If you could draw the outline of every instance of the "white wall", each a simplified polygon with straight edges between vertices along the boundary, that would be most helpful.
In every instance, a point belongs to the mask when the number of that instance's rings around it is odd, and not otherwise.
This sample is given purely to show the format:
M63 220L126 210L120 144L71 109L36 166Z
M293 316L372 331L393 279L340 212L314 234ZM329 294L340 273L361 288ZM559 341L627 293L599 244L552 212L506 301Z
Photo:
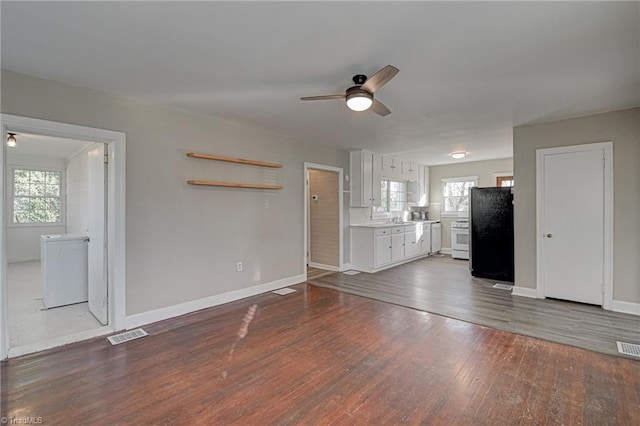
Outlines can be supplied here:
M70 234L86 234L88 231L88 151L95 146L89 145L88 147L77 153L67 160L66 165L66 232Z
M613 141L614 193L614 300L640 304L640 197L640 108L631 109L514 128L515 207L514 214L515 238L515 284L520 287L536 288L536 149L609 141ZM580 212L566 212L571 215Z
M100 92L9 72L2 71L2 112L12 114L124 132L127 138L127 205L126 278L127 316L304 274L304 161L349 169L348 152L309 144L250 125L174 111ZM185 153L192 151L283 163L283 169L272 169L186 158ZM277 191L189 186L187 179L199 179L280 184L284 189ZM345 238L344 261L348 264L348 238ZM244 262L244 272L236 272L236 261Z
M7 259L9 263L36 260L40 259L40 235L65 233L65 225L52 226L44 225L12 225L7 210L7 233L6 237L7 251ZM7 182L13 182L9 177L13 166L50 168L63 171L66 163L62 160L44 157L32 156L27 156L12 154L10 150L7 151ZM12 205L11 194L11 188L7 188L7 193L6 206Z
M432 166L429 168L430 178L430 191L429 218L433 220L441 220L442 224L442 248L451 249L451 222L458 219L454 217L441 217L442 185L442 179L469 176L478 176L478 186L483 187L491 187L496 185L495 174L513 172L513 159L503 159L460 163L437 166Z

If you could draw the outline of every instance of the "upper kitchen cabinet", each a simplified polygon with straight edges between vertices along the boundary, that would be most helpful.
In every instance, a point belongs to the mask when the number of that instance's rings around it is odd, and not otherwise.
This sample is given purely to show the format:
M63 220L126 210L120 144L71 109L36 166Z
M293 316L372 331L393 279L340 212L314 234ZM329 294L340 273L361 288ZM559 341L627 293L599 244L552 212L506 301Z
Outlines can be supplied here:
M403 179L410 181L418 181L419 179L420 170L418 170L424 166L422 166L416 163L404 160L402 165L403 165L402 173Z
M403 161L392 157L382 156L382 178L392 180L407 180L403 175Z
M429 202L429 166L416 165L417 172L417 180L409 181L407 185L408 194L407 195L407 201L411 204L419 206L428 206Z
M350 151L350 158L351 182L351 207L363 207L380 206L381 202L382 159L381 155L365 150L359 151Z

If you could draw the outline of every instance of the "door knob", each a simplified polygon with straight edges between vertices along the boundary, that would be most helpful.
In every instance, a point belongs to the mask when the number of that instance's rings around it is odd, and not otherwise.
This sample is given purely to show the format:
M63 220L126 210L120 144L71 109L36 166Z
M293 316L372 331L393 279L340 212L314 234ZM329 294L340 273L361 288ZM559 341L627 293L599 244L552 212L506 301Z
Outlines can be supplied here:
M547 239L548 238L552 238L552 234L551 233L547 233L549 234L546 234Z

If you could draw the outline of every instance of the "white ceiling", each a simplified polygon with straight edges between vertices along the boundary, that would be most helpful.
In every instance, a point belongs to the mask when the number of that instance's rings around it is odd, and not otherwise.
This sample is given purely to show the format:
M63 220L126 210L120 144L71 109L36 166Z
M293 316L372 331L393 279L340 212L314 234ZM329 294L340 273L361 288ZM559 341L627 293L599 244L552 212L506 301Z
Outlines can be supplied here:
M62 160L68 159L69 157L92 144L93 142L60 138L56 137L33 134L28 133L16 132L16 147L12 148L7 148L8 156L18 155L23 156L33 156L44 157Z
M446 154L464 149L470 153L466 161L511 157L512 126L638 106L640 101L640 2L491 2L403 2L2 2L2 67L10 70L128 96L182 110L252 123L304 141L347 148L366 148L434 165L454 162ZM375 95L393 111L384 119L370 112L358 113L348 110L342 101L301 102L298 97L340 93L351 85L351 77L359 72L370 75L388 63L400 68L400 73Z

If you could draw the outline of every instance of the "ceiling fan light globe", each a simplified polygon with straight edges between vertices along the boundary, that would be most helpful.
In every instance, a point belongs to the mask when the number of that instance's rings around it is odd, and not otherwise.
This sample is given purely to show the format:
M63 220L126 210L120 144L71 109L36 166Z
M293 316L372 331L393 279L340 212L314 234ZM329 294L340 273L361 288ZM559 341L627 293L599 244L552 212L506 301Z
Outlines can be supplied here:
M347 98L346 103L349 108L354 111L364 111L370 108L373 102L371 98L363 94L358 94Z

